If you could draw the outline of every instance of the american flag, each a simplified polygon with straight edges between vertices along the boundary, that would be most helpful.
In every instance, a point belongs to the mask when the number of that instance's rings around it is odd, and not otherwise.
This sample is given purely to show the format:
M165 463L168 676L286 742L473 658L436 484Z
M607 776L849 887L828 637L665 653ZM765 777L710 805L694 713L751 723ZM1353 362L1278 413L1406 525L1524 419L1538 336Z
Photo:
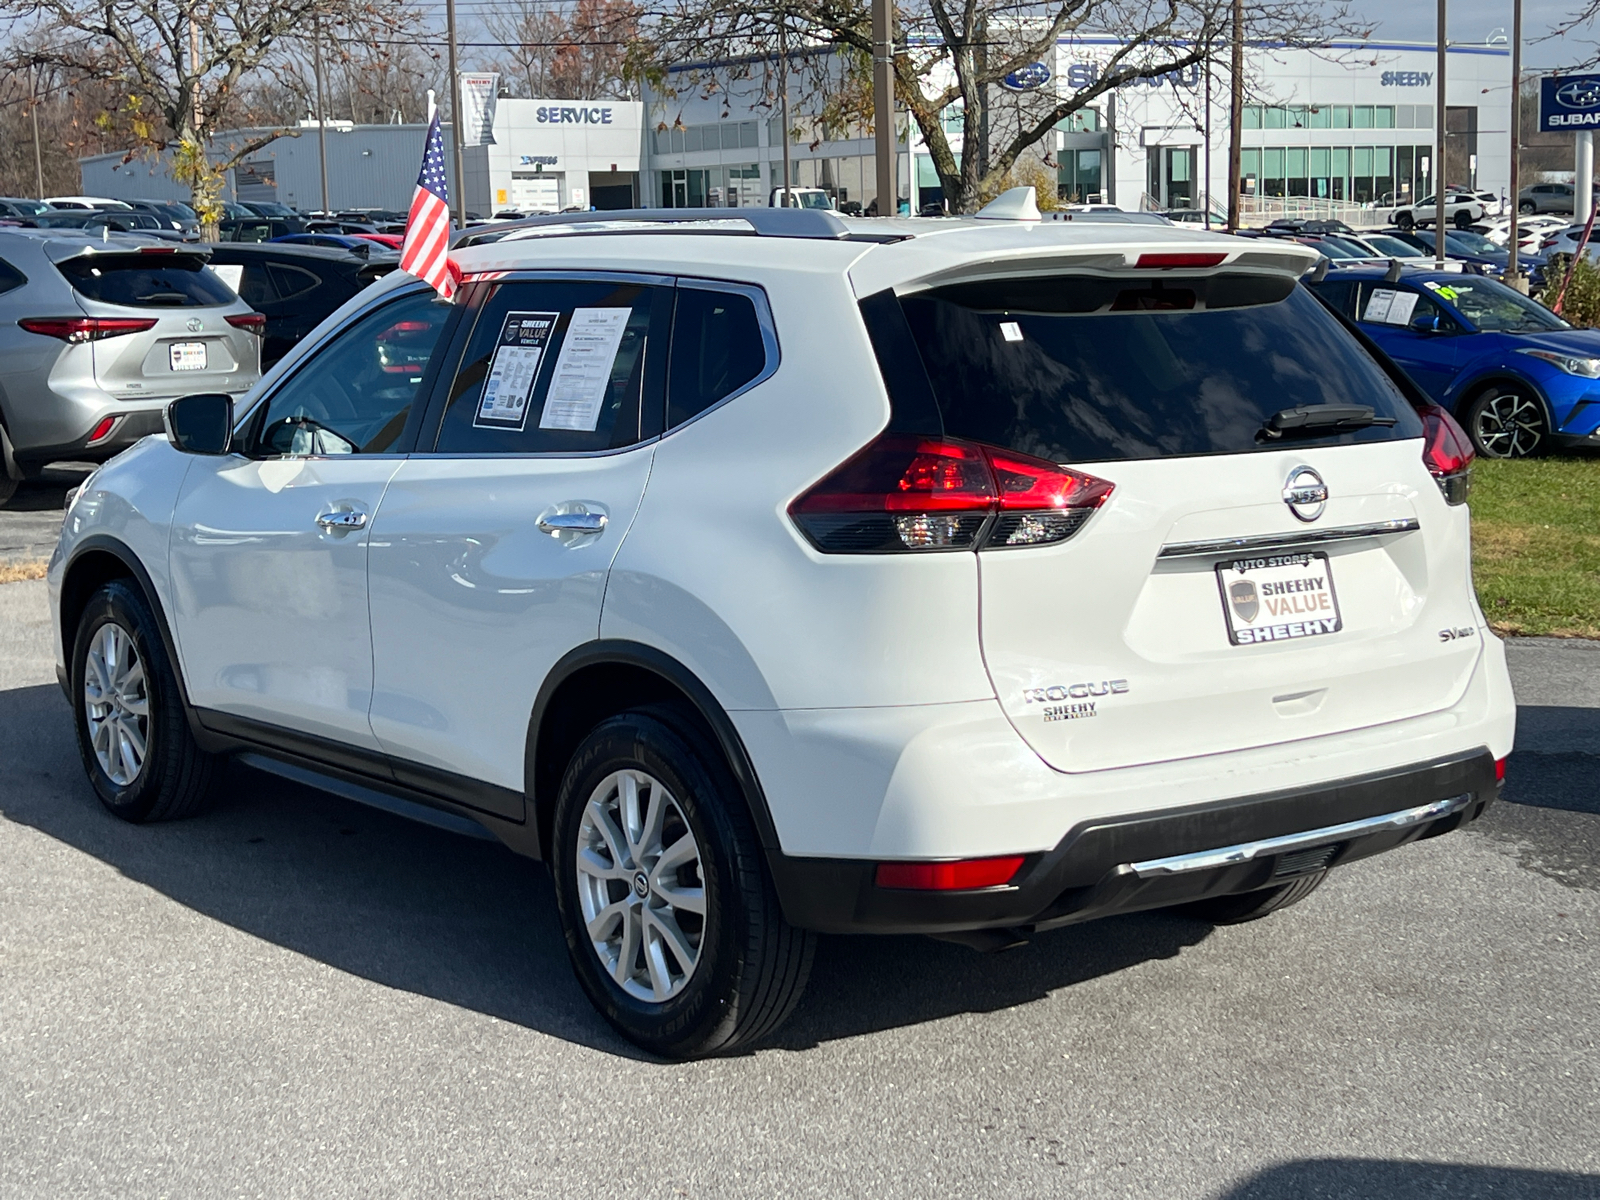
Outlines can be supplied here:
M429 126L424 157L409 212L401 253L400 268L431 284L444 299L451 300L459 280L457 270L448 257L450 233L449 194L445 168L444 147L439 117L436 111Z

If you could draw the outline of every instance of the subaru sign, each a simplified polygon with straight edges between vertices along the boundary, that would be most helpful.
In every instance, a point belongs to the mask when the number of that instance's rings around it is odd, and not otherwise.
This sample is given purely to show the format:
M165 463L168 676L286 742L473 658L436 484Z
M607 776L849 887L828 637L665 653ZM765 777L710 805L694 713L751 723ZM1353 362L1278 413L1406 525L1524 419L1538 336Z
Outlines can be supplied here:
M1035 62L1007 74L1001 81L1003 86L1009 90L1021 92L1035 90L1047 83L1052 76L1051 70L1043 63Z
M1600 126L1600 75L1556 75L1541 77L1539 131L1544 132L1560 132L1592 130Z

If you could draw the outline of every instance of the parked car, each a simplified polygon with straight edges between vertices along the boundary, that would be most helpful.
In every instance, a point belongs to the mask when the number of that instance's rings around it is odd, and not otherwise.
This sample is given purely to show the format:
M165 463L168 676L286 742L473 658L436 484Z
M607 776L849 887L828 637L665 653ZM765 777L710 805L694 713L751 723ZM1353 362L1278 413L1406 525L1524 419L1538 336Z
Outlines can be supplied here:
M1463 263L1497 278L1505 273L1509 265L1509 258L1505 249L1468 230L1446 230L1445 249L1447 259ZM1435 254L1434 232L1430 229L1385 230L1387 235L1414 245L1427 256ZM1546 255L1519 252L1519 269L1528 276L1530 287L1543 288Z
M1585 227L1583 224L1571 224L1546 234L1540 239L1538 252L1546 257L1553 254L1575 255L1582 240ZM1585 247L1585 255L1592 260L1600 262L1600 231L1591 231L1589 241Z
M341 249L281 244L223 243L213 248L211 266L253 309L266 317L261 356L262 370L270 368L323 320L373 282L398 267L398 257L379 255L365 261Z
M369 222L331 219L311 218L306 221L305 230L309 232L351 236L378 232L376 226Z
M772 189L769 201L771 207L795 207L807 209L830 210L834 208L834 200L827 190L819 188L795 186L788 189L786 194L784 188L780 186Z
M106 230L112 233L134 233L163 240L178 241L195 240L170 228L170 223L149 213L131 209L106 211L86 210L61 210L37 214L29 220L33 227L44 229Z
M1573 213L1575 208L1575 186L1569 183L1540 183L1520 189L1518 196L1518 209L1524 213Z
M850 222L829 211L741 209L742 233L706 216L610 212L513 230L496 243L457 251L464 287L451 305L400 271L385 277L301 344L240 405L202 394L171 406L171 439L150 439L85 482L67 515L48 581L62 678L90 782L110 812L134 822L195 813L227 754L460 830L480 829L549 864L574 972L607 1021L650 1052L688 1058L763 1039L794 1008L812 961L813 932L928 932L989 948L1074 920L1179 904L1213 922L1247 921L1303 899L1338 865L1467 824L1495 799L1516 716L1503 652L1473 598L1466 489L1472 451L1456 425L1296 282L1313 251L1155 225L997 220Z
M57 196L46 198L46 203L58 209L95 210L99 211L112 210L128 210L132 207L123 201L110 198L87 196Z
M402 233L366 233L352 236L371 242L386 249L400 251L403 246L403 230Z
M1540 239L1547 234L1565 227L1569 222L1559 217L1547 216L1523 215L1518 218L1518 239L1520 251L1537 251ZM1508 246L1510 234L1510 217L1488 218L1473 226L1471 231L1483 235L1496 245L1504 248Z
M273 244L312 246L341 250L364 258L376 251L387 251L391 249L372 239L374 235L350 235L327 232L303 232L272 239Z
M149 214L164 222L168 228L178 232L197 233L199 228L198 216L187 206L176 202L136 199L125 201L133 210Z
M1347 239L1360 245L1372 252L1374 257L1406 259L1419 259L1427 257L1426 252L1419 247L1399 237L1375 231L1363 231L1354 235L1347 235Z
M1484 219L1486 211L1484 202L1474 195L1466 192L1447 192L1445 198L1445 220L1459 229L1465 229ZM1395 207L1390 217L1391 222L1401 229L1406 230L1421 226L1430 226L1436 221L1437 205L1435 197L1429 196L1414 204Z
M36 215L54 211L46 201L23 198L0 197L0 217L10 217L28 221Z
M56 460L102 461L161 428L164 404L179 394L201 389L242 394L259 378L259 317L206 268L203 249L154 239L119 236L110 240L84 230L0 229L0 433L4 439L0 497L8 500L19 482Z
M1396 282L1369 268L1332 275L1312 286L1360 326L1434 401L1454 413L1481 454L1491 457L1529 457L1559 446L1600 446L1600 406L1592 402L1600 372L1600 330L1576 329L1541 304L1490 278L1407 269Z
M244 218L228 218L219 223L219 239L224 242L264 242L305 231L306 223L298 218L265 217L252 215Z
M303 216L295 209L290 206L275 202L250 201L240 205L248 211L239 215L252 215L269 217L299 219Z

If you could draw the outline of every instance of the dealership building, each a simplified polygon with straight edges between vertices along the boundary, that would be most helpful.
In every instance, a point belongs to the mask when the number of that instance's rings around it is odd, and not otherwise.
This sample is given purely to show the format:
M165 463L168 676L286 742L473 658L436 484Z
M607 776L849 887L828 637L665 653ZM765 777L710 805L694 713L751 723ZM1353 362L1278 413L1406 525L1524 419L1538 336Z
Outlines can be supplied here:
M674 67L641 101L500 99L493 124L494 142L463 149L466 207L481 214L583 207L735 207L764 204L783 180L784 138L778 113L776 62L756 60L731 73L742 77L707 93L703 67ZM1264 203L1302 198L1339 206L1382 207L1425 196L1435 176L1433 129L1439 100L1434 46L1373 41L1313 49L1252 48L1248 55L1241 170L1244 192ZM1228 78L1197 66L1117 88L1064 120L1038 149L1064 200L1113 202L1126 209L1225 206L1228 169ZM1450 46L1446 90L1452 183L1502 193L1509 183L1510 55L1504 44ZM798 80L834 75L830 50L805 50L791 57L789 174L794 186L823 188L847 211L876 211L874 144L868 127L827 125L815 85L802 89ZM328 125L329 204L334 208L407 208L422 152L424 125ZM241 200L274 199L306 210L321 206L319 143L314 125L263 147L230 174L227 196ZM1119 44L1111 39L1063 38L1051 63L1036 64L991 99L991 130L1095 81ZM111 154L82 160L85 194L183 198L187 190L171 180L165 165ZM920 135L900 115L897 208L916 212L943 199L938 178ZM962 117L958 104L942 115L953 149L960 153ZM216 135L219 146L253 131Z

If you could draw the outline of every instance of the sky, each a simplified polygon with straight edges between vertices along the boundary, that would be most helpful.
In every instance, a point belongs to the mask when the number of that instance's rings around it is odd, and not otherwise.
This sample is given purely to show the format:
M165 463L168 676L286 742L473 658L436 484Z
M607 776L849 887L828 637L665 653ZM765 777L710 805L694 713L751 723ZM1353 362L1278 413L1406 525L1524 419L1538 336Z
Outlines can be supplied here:
M1538 40L1584 5L1583 0L1524 0L1523 16L1524 32L1523 64L1525 69L1548 69L1570 66L1591 59L1598 52L1594 42L1600 39L1600 29L1593 26L1562 38L1543 41ZM1357 10L1377 19L1376 37L1436 43L1436 4L1426 0L1392 0L1386 5L1373 0L1358 0ZM1501 29L1509 36L1512 20L1512 0L1448 0L1448 32L1452 41L1483 42L1492 30Z

